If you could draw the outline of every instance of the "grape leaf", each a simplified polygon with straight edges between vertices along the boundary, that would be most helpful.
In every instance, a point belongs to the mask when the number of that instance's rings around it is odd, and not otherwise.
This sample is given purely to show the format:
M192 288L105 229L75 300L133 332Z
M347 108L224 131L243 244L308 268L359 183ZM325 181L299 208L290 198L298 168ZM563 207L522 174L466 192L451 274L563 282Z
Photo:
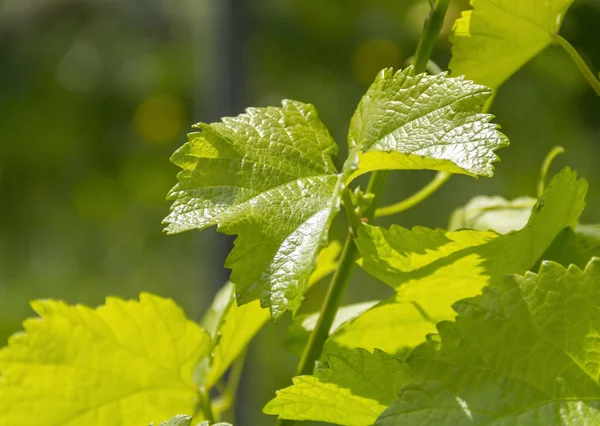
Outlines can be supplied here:
M210 362L203 366L203 370L200 371L197 383L202 383L205 389L210 389L216 384L231 365L242 353L253 338L268 321L270 316L267 310L261 308L258 300L239 307L235 301L235 292L231 283L227 283L217 294L212 305L207 312L201 326L213 336L213 347ZM318 256L316 269L309 278L308 289L335 270L338 256L341 251L341 244L337 241L332 241Z
M7 346L0 351L0 425L27 426L39 423L39 415L43 412L43 425L48 426L62 426L81 425L91 426L147 424L153 420L169 418L177 413L194 411L198 392L193 380L193 370L200 359L208 355L210 348L210 336L195 324L187 319L182 311L173 301L148 294L142 294L139 301L125 301L115 298L107 298L106 304L96 309L79 306L69 306L59 301L38 301L31 304L40 317L24 321L25 332L12 335Z
M317 368L312 376L300 376L293 379L294 385L278 391L276 398L270 401L264 409L265 414L279 415L282 419L322 421L349 426L362 426L372 424L380 413L395 399L397 389L411 379L402 364L383 352L377 350L373 353L360 349L331 355L328 359L330 368Z
M566 267L573 263L583 269L592 257L600 257L600 225L579 225L574 230L571 228L565 228L555 239L552 244L544 254L542 259L556 261Z
M479 230L493 230L502 234L523 228L527 223L531 214L531 211L537 201L536 199L529 197L519 197L512 200L506 200L505 198L498 196L489 197L485 196L477 196L472 199L464 206L455 210L450 217L449 230L454 230L463 228L467 228Z
M390 68L381 71L360 102L352 118L348 137L351 150L359 152L359 166L349 179L373 170L385 170L430 169L479 176L490 176L494 173L492 163L498 159L494 151L508 145L508 138L498 131L498 126L490 122L492 115L480 113L482 106L492 93L490 89L473 83L463 78L449 78L446 73L435 75L421 74L412 76L414 68L410 67L395 73Z
M337 173L331 157L337 153L337 147L312 105L285 100L281 108L249 108L245 114L224 119L219 123L195 125L202 131L189 134L189 141L173 155L172 161L183 169L178 175L179 182L171 191L169 197L173 202L171 214L165 219L167 232L174 233L217 225L220 232L238 235L234 248L227 258L225 266L232 269L231 280L236 286L237 302L243 305L259 298L262 307L269 307L273 317L278 318L287 310L295 311L299 307L319 251L325 243L330 222L339 209L340 197L345 175Z
M577 179L575 174L567 168L555 177L535 207L528 223L522 230L499 236L490 232L466 230L450 232L417 227L411 231L394 225L389 230L366 225L360 229L357 245L363 257L362 266L366 271L397 289L396 296L381 302L357 318L346 323L331 336L325 346L325 353L344 347L378 348L400 357L406 356L411 349L422 341L426 333L434 331L437 321L453 319L455 314L450 305L457 300L478 294L484 286L500 281L509 273L523 273L533 267L555 238L565 227L574 227L583 209L587 182Z
M552 43L560 28L564 16L573 0L471 0L472 10L464 11L461 18L455 22L450 40L453 44L452 55L449 67L453 75L463 75L476 82L495 89L527 62Z
M472 425L531 425L536 426L591 425L600 423L600 383L598 363L598 345L600 325L600 259L594 258L583 271L575 266L567 269L553 262L544 262L538 274L529 272L522 276L511 276L505 282L486 288L482 295L455 303L456 322L443 322L438 325L439 335L415 349L407 362L417 377L416 381L402 388L398 399L381 415L376 424L381 426L404 425L435 426L467 424Z

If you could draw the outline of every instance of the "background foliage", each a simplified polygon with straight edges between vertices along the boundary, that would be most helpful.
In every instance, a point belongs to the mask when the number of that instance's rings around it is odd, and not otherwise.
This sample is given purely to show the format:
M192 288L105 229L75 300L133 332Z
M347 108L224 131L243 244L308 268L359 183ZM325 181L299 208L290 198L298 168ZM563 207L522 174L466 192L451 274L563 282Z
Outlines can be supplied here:
M0 2L0 336L2 344L30 313L29 300L52 296L73 303L100 304L107 294L135 298L142 290L174 298L192 318L198 319L229 274L221 266L231 241L211 231L166 237L159 222L169 210L164 197L174 182L176 169L167 159L185 140L188 124L240 113L245 105L278 105L283 97L313 103L341 147L353 109L377 72L385 66L401 67L414 51L428 6L426 0L397 2L389 0L267 0L259 2L212 0L169 1L165 0L5 0ZM582 223L600 221L600 119L600 103L561 48L551 46L503 85L492 110L513 144L503 151L493 180L454 177L442 190L416 208L379 224L446 226L451 211L477 194L513 196L534 195L539 167L545 153L554 145L563 145L568 153L555 162L556 171L566 163L591 183ZM288 385L296 359L279 347L288 317L282 318L283 327L267 326L252 346L242 384L237 426L268 423L258 409L272 397L274 389ZM560 31L595 69L599 68L600 1L579 0L571 8ZM381 204L398 200L412 193L431 177L431 172L392 174ZM385 286L357 269L346 301L358 302L392 295ZM445 69L449 58L448 30L466 2L454 1L434 59ZM308 296L304 311L317 307L324 288L317 286ZM345 229L332 230L341 237Z

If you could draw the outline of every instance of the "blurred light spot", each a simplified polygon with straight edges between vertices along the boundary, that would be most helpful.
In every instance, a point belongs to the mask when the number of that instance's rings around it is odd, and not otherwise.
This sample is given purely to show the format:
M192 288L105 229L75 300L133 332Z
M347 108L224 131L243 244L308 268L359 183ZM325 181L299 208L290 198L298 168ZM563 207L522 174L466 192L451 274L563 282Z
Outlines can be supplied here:
M76 41L67 52L57 67L56 78L60 85L67 90L75 92L87 92L93 89L99 82L102 75L102 70L103 62L98 50L86 42Z
M356 78L366 85L370 85L378 72L382 69L388 67L398 68L401 63L401 58L399 46L391 40L379 38L373 38L366 41L359 45L355 51L353 61L353 72Z
M169 95L156 95L148 98L141 103L137 108L134 114L134 126L137 131L146 141L159 144L169 142L177 138L184 128L184 106L181 100Z

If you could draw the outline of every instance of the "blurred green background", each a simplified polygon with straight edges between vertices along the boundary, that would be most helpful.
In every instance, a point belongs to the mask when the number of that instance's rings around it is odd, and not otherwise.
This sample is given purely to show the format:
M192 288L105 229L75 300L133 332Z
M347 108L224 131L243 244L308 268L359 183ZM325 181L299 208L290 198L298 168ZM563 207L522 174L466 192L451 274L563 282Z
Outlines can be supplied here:
M193 319L199 319L228 273L221 266L232 240L211 230L168 236L162 233L161 219L168 213L167 191L174 184L177 168L169 163L169 156L183 141L191 123L238 114L247 106L277 105L285 97L314 104L345 153L346 127L359 99L381 67L402 67L414 52L428 6L427 0L4 0L0 2L0 334L2 344L31 312L28 301L48 297L96 306L108 295L135 297L143 290L174 298ZM539 167L545 154L555 145L565 146L567 153L555 162L554 172L567 163L591 182L584 222L600 222L600 103L566 54L552 46L502 86L492 110L513 145L501 151L494 179L454 178L439 192L413 210L379 223L444 227L451 211L475 195L534 196ZM251 346L239 398L237 426L272 424L260 411L278 387L288 386L297 359L279 347L291 319L269 325ZM561 32L581 53L593 70L600 68L600 0L578 0L569 11ZM423 172L393 173L382 201L387 204L404 198L426 183L434 174ZM348 301L370 300L387 294L386 288L357 269L347 297ZM467 2L454 1L433 59L445 69L451 56L447 32ZM308 294L305 310L315 310L322 298L324 284ZM341 238L345 225L342 214L332 230L333 237Z

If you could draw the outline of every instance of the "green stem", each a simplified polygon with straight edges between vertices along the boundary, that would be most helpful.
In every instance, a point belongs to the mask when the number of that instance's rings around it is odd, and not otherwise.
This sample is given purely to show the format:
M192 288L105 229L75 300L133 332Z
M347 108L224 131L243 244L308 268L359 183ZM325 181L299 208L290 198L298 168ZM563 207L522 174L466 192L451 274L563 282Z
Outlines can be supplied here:
M443 184L449 180L452 175L450 173L439 171L429 183L414 194L407 198L395 204L376 209L375 218L392 215L402 212L411 208L418 204L427 198L440 188Z
M551 150L545 158L540 171L540 176L537 189L537 194L538 198L541 198L545 191L545 184L547 177L548 172L551 165L554 159L559 155L565 152L564 148L560 146L556 146Z
M350 191L347 187L342 193L342 199L345 209L350 224L352 235L356 236L359 227L361 223L358 215L355 210Z
M432 53L432 52L444 23L445 17L449 4L449 0L436 0L426 20L422 35L420 39L415 57L415 75L425 71Z
M557 34L555 36L555 42L563 48L569 55L575 63L578 68L590 85L599 97L600 95L600 80L597 79L592 71L588 67L585 62L576 50L570 43L570 42L561 36Z
M204 419L208 421L210 425L215 422L215 417L213 413L210 397L208 391L202 390L199 393L198 403L198 407L202 412Z

